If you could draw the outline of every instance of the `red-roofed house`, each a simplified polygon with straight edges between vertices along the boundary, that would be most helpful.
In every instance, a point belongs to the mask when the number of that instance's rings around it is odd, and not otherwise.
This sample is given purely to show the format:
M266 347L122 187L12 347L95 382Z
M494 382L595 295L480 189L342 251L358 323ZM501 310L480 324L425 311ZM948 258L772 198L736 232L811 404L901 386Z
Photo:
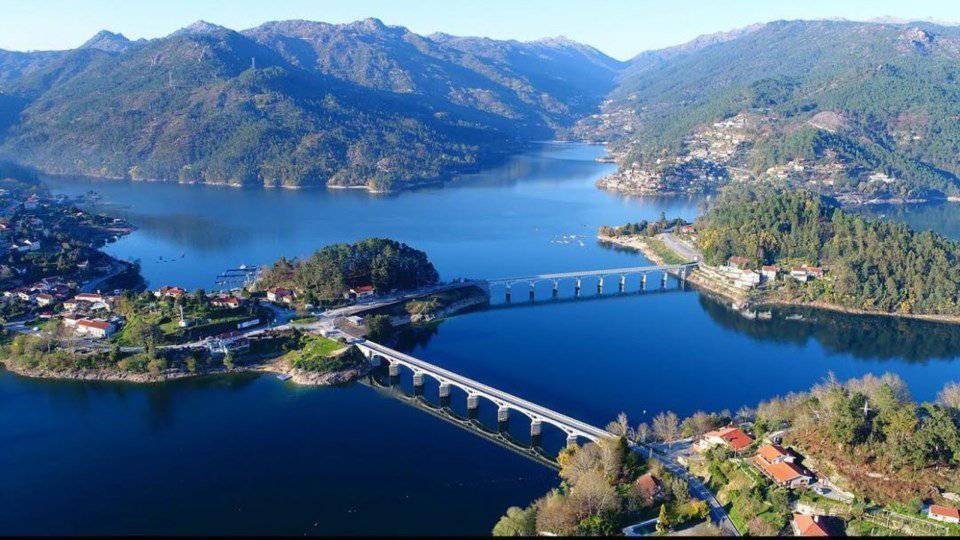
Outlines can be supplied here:
M116 328L113 324L107 321L86 319L78 319L75 325L75 334L82 335L98 338L103 338L107 337L115 332Z
M155 297L160 298L178 298L186 294L186 290L180 287L174 286L162 286L153 293Z
M635 484L643 499L652 502L659 500L663 496L663 491L661 483L657 478L650 473L646 473L638 478L635 482Z
M277 287L268 290L266 296L268 301L276 303L282 303L289 304L293 303L295 296L294 291Z
M756 455L769 463L777 463L782 461L793 462L796 458L781 446L776 444L764 444L759 447Z
M956 524L960 524L960 510L954 507L932 504L928 509L928 517L931 519L944 522Z
M354 300L363 298L373 296L375 292L375 288L371 285L364 285L350 289L346 295L348 299Z
M794 514L791 524L795 536L811 536L828 537L832 535L823 522L823 516L814 515Z
M780 446L767 444L760 447L752 461L762 473L779 485L792 488L808 485L813 481L813 475L799 465L794 462L796 457Z
M736 452L741 452L753 443L754 439L738 428L732 426L729 426L705 433L697 443L697 450L704 451L717 446L724 446Z
M236 297L230 296L225 297L217 297L213 298L210 302L212 306L217 307L233 309L238 309L242 304L242 300Z
M781 461L774 463L769 463L757 455L754 459L754 463L763 473L777 484L785 487L794 488L808 485L813 481L813 477L806 470L794 463L786 461Z

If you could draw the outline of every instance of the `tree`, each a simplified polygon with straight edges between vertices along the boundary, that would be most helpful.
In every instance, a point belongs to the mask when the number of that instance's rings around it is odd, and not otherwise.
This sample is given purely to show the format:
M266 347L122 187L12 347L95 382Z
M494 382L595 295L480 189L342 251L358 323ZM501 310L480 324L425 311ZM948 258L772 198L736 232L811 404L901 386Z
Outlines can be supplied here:
M616 511L619 507L619 499L616 490L608 481L601 470L592 470L583 474L571 489L568 499L579 521L587 517L600 514L607 511Z
M608 423L606 430L616 436L632 437L633 433L629 425L626 413L622 412L618 414L618 415L615 421Z
M669 531L671 524L668 511L665 504L662 504L660 508L656 529L659 534L664 534Z
M534 506L524 509L515 506L508 508L506 513L497 523L492 530L493 536L532 536L536 535L536 526L537 512Z
M708 414L702 411L698 411L684 420L681 426L681 431L684 436L695 437L714 429L720 425L720 418L716 415L712 414Z
M364 318L364 323L367 328L367 334L370 339L374 341L388 341L394 337L395 333L395 329L388 315L379 314L377 315L369 315Z
M686 480L680 477L671 475L665 477L666 486L676 502L680 504L684 504L690 501L689 486Z
M653 432L659 440L670 443L678 438L680 434L680 427L679 420L676 414L671 411L659 413L653 420Z
M232 351L228 350L224 355L222 361L224 368L231 371L234 367L234 355Z
M956 382L951 382L944 385L944 386L937 395L937 403L953 409L960 411L960 383Z
M574 531L579 520L575 514L572 507L567 501L567 497L555 490L537 503L536 528L538 533L550 533L556 535L571 535Z
M635 430L635 437L637 441L641 443L645 443L650 440L652 434L649 425L645 423L640 423Z
M128 324L127 334L131 342L135 345L146 348L154 346L160 341L162 334L160 328L155 324L147 322L141 318L135 316Z

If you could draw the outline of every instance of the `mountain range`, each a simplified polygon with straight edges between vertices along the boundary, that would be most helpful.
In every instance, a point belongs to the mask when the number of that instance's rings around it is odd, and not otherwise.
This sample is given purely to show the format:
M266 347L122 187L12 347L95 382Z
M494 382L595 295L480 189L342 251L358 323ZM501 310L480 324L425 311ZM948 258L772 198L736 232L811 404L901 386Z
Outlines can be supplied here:
M491 163L541 138L567 138L607 142L621 169L604 187L642 191L687 191L712 188L730 181L784 179L849 197L895 197L960 196L960 86L960 28L925 22L775 21L702 37L678 46L644 52L625 62L613 59L591 47L562 38L525 42L435 34L424 36L371 18L344 25L298 20L271 22L239 32L201 21L161 38L135 41L104 30L73 51L0 52L0 156L49 173L194 182L293 187L317 185L392 190L432 182Z
M296 187L322 184L383 190L403 188L474 168L515 151L530 140L546 138L593 110L613 85L620 63L587 46L562 39L522 42L434 35L425 37L372 19L341 25L304 21L271 22L241 33L202 21L160 39L131 41L121 35L102 31L76 50L47 52L0 52L0 154L51 173L194 182Z

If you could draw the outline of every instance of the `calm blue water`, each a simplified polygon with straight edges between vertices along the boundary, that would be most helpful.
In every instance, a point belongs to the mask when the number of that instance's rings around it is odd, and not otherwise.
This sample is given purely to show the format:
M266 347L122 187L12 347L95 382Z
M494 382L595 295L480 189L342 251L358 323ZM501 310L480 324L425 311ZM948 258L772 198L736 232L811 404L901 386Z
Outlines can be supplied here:
M118 385L36 382L0 374L0 467L6 479L0 494L0 533L213 532L486 534L506 506L528 503L557 482L553 472L362 385L331 389L297 389L268 377L182 382L147 388ZM598 425L625 410L635 423L668 408L685 415L698 409L739 408L780 393L807 388L831 371L841 378L892 370L907 379L917 397L929 400L946 381L960 379L960 331L951 326L804 311L802 321L791 321L778 311L770 321L750 321L700 293L676 291L618 295L609 287L604 297L528 304L523 291L515 291L514 303L451 318L405 345L413 354ZM428 252L443 276L494 277L646 263L640 256L599 246L593 238L598 225L669 215L696 216L697 200L631 199L600 192L592 184L611 167L592 161L599 149L580 145L546 145L501 167L443 187L379 198L356 192L236 190L175 185L56 181L56 190L76 194L92 189L141 228L109 248L117 256L140 259L150 284L176 283L210 288L218 271L242 263L266 263L282 255L304 255L326 243L379 235L398 238ZM523 418L513 418L510 431L523 439L526 428ZM494 410L482 404L481 418L490 422ZM454 406L462 408L463 396L454 395ZM549 298L549 289L540 289L538 299Z

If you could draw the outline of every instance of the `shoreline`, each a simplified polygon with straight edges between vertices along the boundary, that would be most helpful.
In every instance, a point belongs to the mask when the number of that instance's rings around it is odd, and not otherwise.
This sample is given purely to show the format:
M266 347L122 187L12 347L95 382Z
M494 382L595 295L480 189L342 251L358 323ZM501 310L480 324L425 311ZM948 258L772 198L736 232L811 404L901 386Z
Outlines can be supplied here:
M742 308L787 307L795 307L817 309L858 316L874 316L918 320L943 324L960 324L960 316L946 315L893 313L850 308L821 301L812 302L777 298L763 298L751 301L749 291L742 291L724 283L721 279L709 276L705 270L699 266L687 277L687 281L707 291L718 295ZM598 240L625 248L639 251L652 262L658 265L664 264L663 259L641 239L611 237L598 235Z
M289 381L302 386L332 386L351 382L369 373L370 369L361 370L353 369L323 373L316 373L292 368L280 364L278 356L265 362L239 366L229 369L216 369L194 372L171 370L157 374L127 372L115 369L82 370L72 371L54 371L39 369L26 369L7 365L4 361L0 361L0 371L5 371L19 377L40 380L111 382L141 385L151 385L196 378L251 373L281 375L290 375Z

